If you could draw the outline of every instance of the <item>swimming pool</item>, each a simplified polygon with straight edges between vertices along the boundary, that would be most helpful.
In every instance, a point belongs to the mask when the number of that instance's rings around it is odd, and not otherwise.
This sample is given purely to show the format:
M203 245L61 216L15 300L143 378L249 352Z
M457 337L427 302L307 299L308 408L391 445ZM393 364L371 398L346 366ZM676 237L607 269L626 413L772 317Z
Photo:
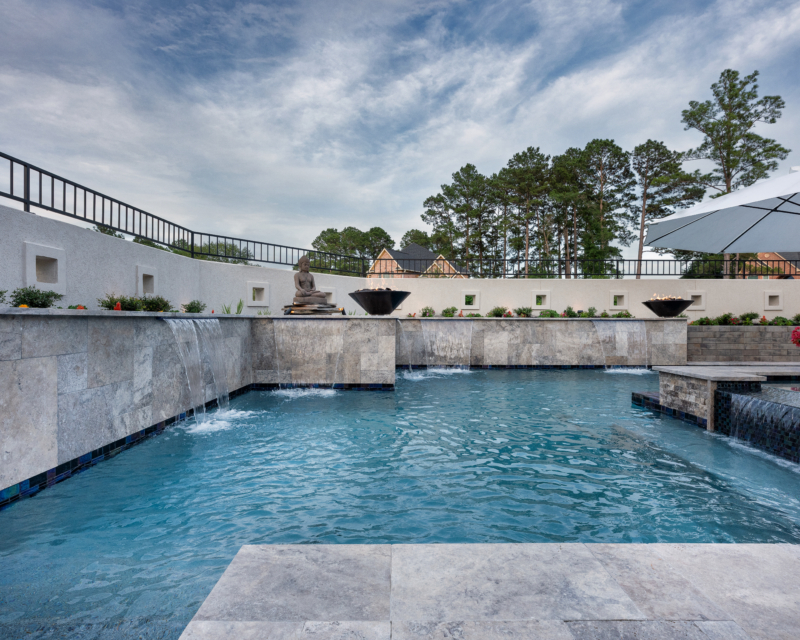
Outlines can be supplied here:
M394 393L323 390L252 392L231 401L232 412L199 425L188 422L0 513L0 638L44 637L53 628L77 638L177 638L241 545L279 543L592 542L800 542L800 475L793 466L686 424L631 407L631 390L657 391L657 374L571 370L400 371Z

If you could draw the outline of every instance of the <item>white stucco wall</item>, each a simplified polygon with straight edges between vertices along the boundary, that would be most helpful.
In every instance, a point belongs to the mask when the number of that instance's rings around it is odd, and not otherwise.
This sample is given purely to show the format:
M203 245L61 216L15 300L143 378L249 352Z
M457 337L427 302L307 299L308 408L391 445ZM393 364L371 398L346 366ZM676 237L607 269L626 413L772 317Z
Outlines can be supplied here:
M228 264L196 260L91 231L65 221L53 220L0 205L0 290L10 291L25 285L25 242L63 250L65 256L60 275L66 278L66 295L58 306L85 304L91 309L99 308L96 301L107 293L137 295L138 265L156 270L159 293L171 301L176 306L197 298L208 305L207 312L221 313L221 304L231 304L235 308L240 298L246 301L250 290L247 283L269 283L268 306L273 315L280 313L280 307L291 303L294 292L293 271L286 269ZM347 294L363 286L364 279L315 274L317 287L326 292L333 292L333 302L349 311L363 311ZM244 315L254 315L264 310L263 306L245 306ZM52 285L40 284L41 289L52 289Z
M294 290L292 271L287 269L224 264L191 259L94 232L63 221L45 218L0 205L0 289L12 290L25 284L25 242L63 250L67 294L60 305L84 304L97 309L97 299L108 293L137 295L138 266L156 268L159 292L177 306L197 298L219 313L223 303L236 305L239 299L248 300L248 283L269 283L268 305L273 314L279 313L282 306L291 302ZM638 318L655 317L640 303L655 294L688 296L704 293L705 308L687 311L691 319L718 315L729 311L738 314L753 311L771 318L779 315L790 317L800 312L800 280L685 280L666 278L608 280L488 279L393 279L379 280L315 274L318 288L335 293L333 302L349 311L363 312L347 294L365 286L388 286L413 293L394 315L403 316L430 305L439 313L448 306L466 308L463 302L465 292L478 293L477 312L484 314L494 306L520 307L532 305L535 293L549 292L548 308L560 311L569 305L576 309L614 310L611 306L612 295L624 295L626 308ZM780 296L780 308L768 308L769 294ZM246 306L245 315L256 315L262 306Z

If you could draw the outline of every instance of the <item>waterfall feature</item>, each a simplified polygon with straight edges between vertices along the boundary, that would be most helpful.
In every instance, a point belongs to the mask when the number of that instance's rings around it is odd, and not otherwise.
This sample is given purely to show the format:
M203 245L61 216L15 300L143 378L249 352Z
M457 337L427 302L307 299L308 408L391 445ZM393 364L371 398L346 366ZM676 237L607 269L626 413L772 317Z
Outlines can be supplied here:
M195 326L192 320L174 319L164 319L171 328L176 340L179 352L187 377L190 403L194 411L196 422L203 422L205 417L205 393L198 340Z
M193 321L202 339L203 347L211 369L219 410L227 411L229 407L229 395L227 370L222 351L222 333L219 319L199 319Z
M760 392L730 393L729 424L719 424L720 431L737 440L744 442L775 455L796 462L800 462L800 455L796 444L800 438L800 393L794 391L764 387Z
M203 349L212 374L218 405L221 410L226 410L229 405L229 396L226 369L222 351L222 335L219 321L215 319L164 319L169 326L176 340L181 360L187 376L190 403L193 409L196 421L202 423L205 418L205 389L200 342L198 334L202 337Z
M448 366L466 368L470 368L473 325L472 320L445 321L424 320L420 320L422 330L425 355L425 363L429 368L437 366Z

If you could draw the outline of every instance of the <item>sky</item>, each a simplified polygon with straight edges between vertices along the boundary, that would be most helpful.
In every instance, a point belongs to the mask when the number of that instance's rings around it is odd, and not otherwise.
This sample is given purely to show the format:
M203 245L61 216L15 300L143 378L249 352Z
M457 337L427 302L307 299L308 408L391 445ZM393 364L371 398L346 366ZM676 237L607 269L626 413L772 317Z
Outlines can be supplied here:
M325 228L381 226L398 242L406 230L421 227L422 203L467 162L488 175L501 169L512 155L532 145L553 156L595 138L612 138L627 151L648 139L662 140L672 149L683 150L700 144L700 135L683 129L681 114L691 100L705 100L722 70L760 71L760 95L781 95L787 103L781 121L755 129L793 150L777 174L800 162L800 0L692 2L682 0L614 1L330 1L266 2L139 0L3 0L0 4L0 150L189 228L305 248Z

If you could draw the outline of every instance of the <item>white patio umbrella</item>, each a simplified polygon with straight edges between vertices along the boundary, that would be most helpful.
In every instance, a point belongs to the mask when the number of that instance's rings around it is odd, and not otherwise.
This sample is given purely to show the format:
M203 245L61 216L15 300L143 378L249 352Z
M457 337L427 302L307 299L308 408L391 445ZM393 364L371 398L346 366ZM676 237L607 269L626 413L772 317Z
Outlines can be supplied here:
M791 174L761 181L751 186L695 206L649 224L645 245L660 248L719 253L800 252L800 171L794 166Z

